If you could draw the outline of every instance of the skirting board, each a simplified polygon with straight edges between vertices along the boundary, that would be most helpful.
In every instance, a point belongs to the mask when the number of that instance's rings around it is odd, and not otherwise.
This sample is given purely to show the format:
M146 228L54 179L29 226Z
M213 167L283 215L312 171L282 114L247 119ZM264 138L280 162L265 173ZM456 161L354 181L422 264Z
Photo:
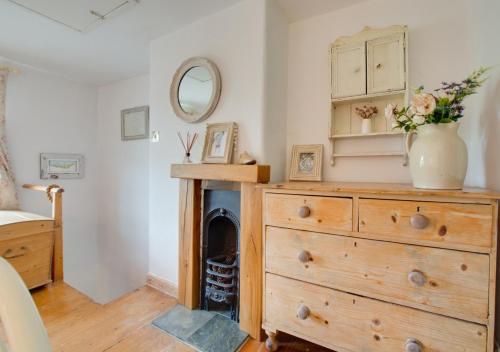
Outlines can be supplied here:
M171 282L158 276L148 272L147 277L147 285L159 291L175 298L178 298L178 286Z

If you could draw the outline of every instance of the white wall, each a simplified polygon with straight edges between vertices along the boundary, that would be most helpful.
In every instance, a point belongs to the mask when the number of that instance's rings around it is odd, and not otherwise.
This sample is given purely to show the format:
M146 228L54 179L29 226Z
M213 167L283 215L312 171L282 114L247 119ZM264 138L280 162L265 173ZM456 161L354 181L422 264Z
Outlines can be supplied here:
M149 139L121 141L121 123L120 110L149 104L149 75L143 75L98 88L98 129L99 177L98 194L94 204L99 206L99 234L97 242L100 272L100 281L98 294L96 298L98 302L107 302L145 284L149 264L148 259L149 169Z
M500 190L500 161L497 154L500 149L500 140L499 135L500 123L500 47L497 43L500 30L500 23L497 18L500 11L500 2L496 0L478 0L480 1L469 2L467 24L470 29L470 37L472 61L472 67L487 66L494 66L485 85L481 89L479 94L470 98L468 102L467 118L462 129L467 138L467 143L469 150L469 166L467 182L468 184Z
M263 142L266 162L271 165L271 182L277 182L285 179L286 162L288 158L286 151L286 130L287 96L288 52L288 21L283 11L274 0L266 1L265 26L265 56L264 79L265 83L263 93L264 109L264 124L263 128L264 138Z
M178 66L189 57L202 56L209 58L218 66L222 77L222 94L218 107L207 123L236 121L239 126L239 147L237 153L246 150L255 157L259 163L265 163L283 157L284 143L284 114L268 115L277 106L285 106L283 93L276 95L276 99L269 101L264 98L270 87L265 80L265 63L271 59L266 53L266 22L271 18L279 19L282 24L278 38L284 37L286 32L285 22L274 13L267 17L266 13L269 9L266 0L246 0L228 9L206 18L170 35L154 40L151 47L151 86L150 93L151 115L151 130L160 130L160 142L150 145L150 271L155 274L176 284L178 267L178 180L169 179L170 164L182 162L183 150L176 136L177 131L184 133L188 131L201 133L202 137L195 147L193 153L195 161L200 161L204 133L206 124L186 124L175 116L168 99L171 80ZM269 150L265 141L274 139L274 143ZM279 71L273 74L282 79L286 76ZM278 46L282 52L281 57L287 58L282 46ZM282 122L275 123L269 120L282 118ZM271 128L268 133L264 132L267 125ZM273 28L280 28L279 23ZM277 136L270 132L277 132Z
M325 147L324 180L347 181L411 182L408 168L403 166L401 157L341 158L337 158L335 167L330 167L329 160L331 150L328 140L330 113L330 77L329 46L338 36L355 34L366 26L383 27L395 24L405 24L409 26L410 87L415 87L423 84L429 89L437 88L442 80L462 80L476 65L471 64L471 42L468 34L470 30L465 20L468 16L467 0L422 0L417 2L410 0L371 0L337 11L291 24L289 30L287 146L289 156L293 144L309 144L322 143ZM372 149L396 150L401 148L400 141L391 137L372 140ZM345 142L338 148L370 148L365 139L359 141Z
M96 106L97 97L95 88L71 82L22 66L22 72L19 76L11 75L7 85L6 112L8 144L15 173L22 209L49 216L51 207L43 193L25 190L20 187L23 183L50 184L54 181L39 179L39 153L45 152L81 153L85 155L86 163L85 178L77 180L60 180L56 182L66 189L63 198L64 244L65 278L68 283L83 292L93 297L97 295L98 260L96 243L97 235L97 201L96 197L97 177L97 129Z

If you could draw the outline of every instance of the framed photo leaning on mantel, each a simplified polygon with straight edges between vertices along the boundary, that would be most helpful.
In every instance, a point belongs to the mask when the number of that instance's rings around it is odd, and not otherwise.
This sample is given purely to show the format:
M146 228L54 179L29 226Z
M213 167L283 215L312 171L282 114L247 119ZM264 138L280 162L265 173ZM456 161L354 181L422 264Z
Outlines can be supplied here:
M202 158L202 163L207 163L230 164L232 160L233 151L235 143L235 138L237 134L237 124L233 122L229 123L223 123L207 124L203 153Z
M47 153L40 153L40 179L80 179L84 177L84 156L80 154Z
M292 156L290 169L289 180L294 181L322 181L323 145L294 145L292 149Z
M121 111L121 139L124 141L130 140L147 139L149 138L149 106L141 106L138 107L127 109Z

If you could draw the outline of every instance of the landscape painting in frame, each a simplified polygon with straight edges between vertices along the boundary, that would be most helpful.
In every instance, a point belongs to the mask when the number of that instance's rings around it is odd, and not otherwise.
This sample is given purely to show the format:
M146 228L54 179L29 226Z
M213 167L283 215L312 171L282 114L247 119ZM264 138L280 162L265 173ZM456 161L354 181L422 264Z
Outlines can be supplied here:
M45 153L40 153L40 179L72 179L83 178L84 172L84 156L80 154Z

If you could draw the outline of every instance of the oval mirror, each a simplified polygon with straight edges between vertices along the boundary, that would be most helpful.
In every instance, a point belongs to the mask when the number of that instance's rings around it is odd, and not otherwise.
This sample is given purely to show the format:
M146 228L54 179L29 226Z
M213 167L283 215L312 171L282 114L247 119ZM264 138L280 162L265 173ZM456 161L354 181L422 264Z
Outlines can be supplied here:
M194 123L202 121L206 119L212 114L216 107L220 96L221 86L220 74L216 66L210 60L203 58L191 58L183 63L176 72L173 79L170 92L171 104L177 116L183 120L190 123Z

